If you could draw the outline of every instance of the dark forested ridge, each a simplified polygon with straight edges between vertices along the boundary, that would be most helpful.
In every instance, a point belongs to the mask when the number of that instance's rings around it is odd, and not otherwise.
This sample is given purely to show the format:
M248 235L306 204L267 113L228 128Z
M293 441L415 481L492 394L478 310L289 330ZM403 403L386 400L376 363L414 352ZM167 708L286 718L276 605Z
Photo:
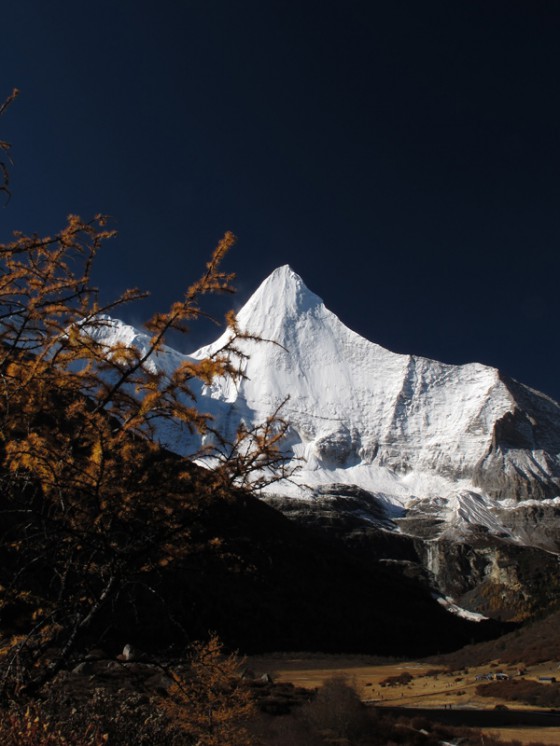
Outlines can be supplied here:
M472 623L446 613L424 588L391 567L361 561L315 532L296 525L252 495L237 491L211 494L201 488L200 496L191 493L181 518L188 533L190 546L182 559L146 570L140 567L83 635L82 646L104 645L114 654L127 642L154 652L180 648L194 639L207 636L210 630L217 632L228 645L247 652L286 650L377 653L395 655L423 655L454 649L473 640L487 639L504 628L495 623ZM24 633L35 612L31 599L44 598L50 568L38 556L26 578L29 602L6 608L3 616L4 632ZM154 475L162 468L182 468L181 460L162 451L160 461L152 455ZM9 584L13 561L4 549L0 563L1 585ZM195 469L200 486L204 484L206 473Z

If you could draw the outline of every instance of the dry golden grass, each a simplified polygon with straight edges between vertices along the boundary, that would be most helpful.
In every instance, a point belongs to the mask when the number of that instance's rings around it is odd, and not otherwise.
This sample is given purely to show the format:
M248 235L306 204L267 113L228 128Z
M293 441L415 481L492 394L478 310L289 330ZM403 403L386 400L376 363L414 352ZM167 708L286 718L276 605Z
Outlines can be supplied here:
M533 710L537 708L496 698L480 697L476 692L476 688L481 682L476 680L476 675L500 670L513 677L517 674L518 666L505 666L497 661L459 671L450 672L442 668L435 674L436 666L419 661L369 663L366 657L316 656L308 657L258 656L250 659L250 666L258 676L265 672L272 675L275 681L292 683L296 686L311 688L320 687L327 680L335 676L344 676L356 689L364 701L374 701L379 706L392 706L438 708L451 708L474 707L481 709L492 710L498 705L505 705L511 708ZM523 744L537 742L560 745L560 728L520 728L483 729L490 735L499 735L504 741L517 739ZM536 680L540 676L560 676L556 661L528 667L525 676ZM405 671L414 677L409 684L390 687L382 686L381 682L390 677L398 676Z
M517 728L502 728L498 729L486 728L481 731L484 733L495 737L499 736L504 741L516 740L523 744L530 744L535 742L557 746L560 744L560 728L537 728L519 727Z

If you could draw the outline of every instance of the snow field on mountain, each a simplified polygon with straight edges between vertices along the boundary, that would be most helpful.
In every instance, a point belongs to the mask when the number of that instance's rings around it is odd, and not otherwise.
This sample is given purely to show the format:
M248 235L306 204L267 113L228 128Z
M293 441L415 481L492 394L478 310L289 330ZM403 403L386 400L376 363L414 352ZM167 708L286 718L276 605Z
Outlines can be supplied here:
M264 419L289 395L282 414L291 424L291 448L295 457L302 460L297 482L310 485L332 482L354 483L374 492L392 495L398 503L419 492L425 496L449 493L463 473L473 468L489 448L493 421L511 408L511 398L494 370L481 365L452 366L421 358L392 353L350 331L339 320L288 266L273 271L238 314L240 328L275 342L244 342L240 345L249 357L244 365L245 380L235 387L228 381L217 380L203 395L237 404L241 410L248 411L255 422ZM229 340L227 333L215 342L193 354L196 358L215 353Z

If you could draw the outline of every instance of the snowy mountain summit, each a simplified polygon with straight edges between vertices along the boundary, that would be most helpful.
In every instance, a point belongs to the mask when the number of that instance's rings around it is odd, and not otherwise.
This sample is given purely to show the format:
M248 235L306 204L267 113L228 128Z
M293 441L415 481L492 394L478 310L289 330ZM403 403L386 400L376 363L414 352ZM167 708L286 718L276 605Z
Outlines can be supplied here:
M291 424L288 448L303 466L296 478L299 485L324 492L328 484L355 484L389 503L407 507L419 499L444 499L450 510L460 511L462 502L486 505L489 499L513 501L553 498L560 494L560 406L546 396L506 378L498 370L479 364L449 365L416 356L395 354L349 330L304 283L288 265L276 269L262 284L238 314L239 327L274 342L243 342L243 349L249 356L243 368L247 378L237 385L221 380L203 392L201 407L207 397L229 404L223 411L223 426L234 427L242 416L254 423L264 420L289 395L281 413ZM193 354L196 358L211 354L224 345L228 334ZM285 485L285 493L293 492L293 487Z
M480 364L450 365L416 356L393 353L349 330L288 265L276 269L261 285L237 315L239 328L268 341L243 340L238 344L247 356L242 365L245 378L237 382L220 378L198 392L198 407L213 416L215 428L232 437L240 421L253 425L263 421L285 401L281 414L290 424L285 450L300 468L293 480L271 486L277 495L313 499L366 493L374 516L383 510L387 518L419 516L432 522L436 536L461 533L477 525L499 536L527 537L525 522L513 532L505 516L534 503L560 511L560 406L551 399L504 376L498 370ZM100 332L109 344L117 340L143 347L146 335L114 319L104 324ZM197 448L188 435L161 429L161 442L182 454L190 454ZM168 347L150 364L170 371L185 357ZM229 331L214 342L188 356L199 359L218 352L228 340Z

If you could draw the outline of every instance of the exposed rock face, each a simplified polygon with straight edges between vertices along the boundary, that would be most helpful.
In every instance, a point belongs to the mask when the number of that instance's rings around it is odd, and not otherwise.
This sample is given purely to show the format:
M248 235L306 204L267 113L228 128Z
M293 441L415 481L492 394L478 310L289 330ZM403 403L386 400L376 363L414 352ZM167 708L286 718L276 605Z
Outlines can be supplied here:
M525 533L530 540L533 534L540 539L534 547L513 540L505 524L500 536L478 523L461 525L460 532L438 516L442 509L430 503L426 506L391 514L386 505L363 490L338 484L323 487L316 491L316 500L272 497L266 501L295 521L317 529L343 544L366 563L390 563L408 577L413 577L435 592L452 599L463 609L506 621L521 621L554 602L560 591L559 561L557 552L560 541L560 505L540 503L503 511L508 527L517 533ZM547 522L547 530L541 530L541 519Z
M513 499L518 500L551 498L560 494L560 465L558 457L560 450L560 430L558 416L558 404L547 397L500 374L501 378L511 394L516 406L495 421L492 442L487 455L482 458L476 466L472 475L473 483L491 497L498 499Z
M539 609L548 606L558 595L560 588L557 557L540 549L514 545L510 542L486 536L482 531L478 537L473 534L471 542L451 542L444 539L417 543L416 547L423 565L433 576L434 584L444 595L452 597L463 608L481 613L487 616L512 621L521 621Z
M560 554L560 499L533 501L526 504L519 504L514 507L503 511L497 509L496 514L511 529L511 533L517 537L520 542L526 545L546 550L552 553Z

